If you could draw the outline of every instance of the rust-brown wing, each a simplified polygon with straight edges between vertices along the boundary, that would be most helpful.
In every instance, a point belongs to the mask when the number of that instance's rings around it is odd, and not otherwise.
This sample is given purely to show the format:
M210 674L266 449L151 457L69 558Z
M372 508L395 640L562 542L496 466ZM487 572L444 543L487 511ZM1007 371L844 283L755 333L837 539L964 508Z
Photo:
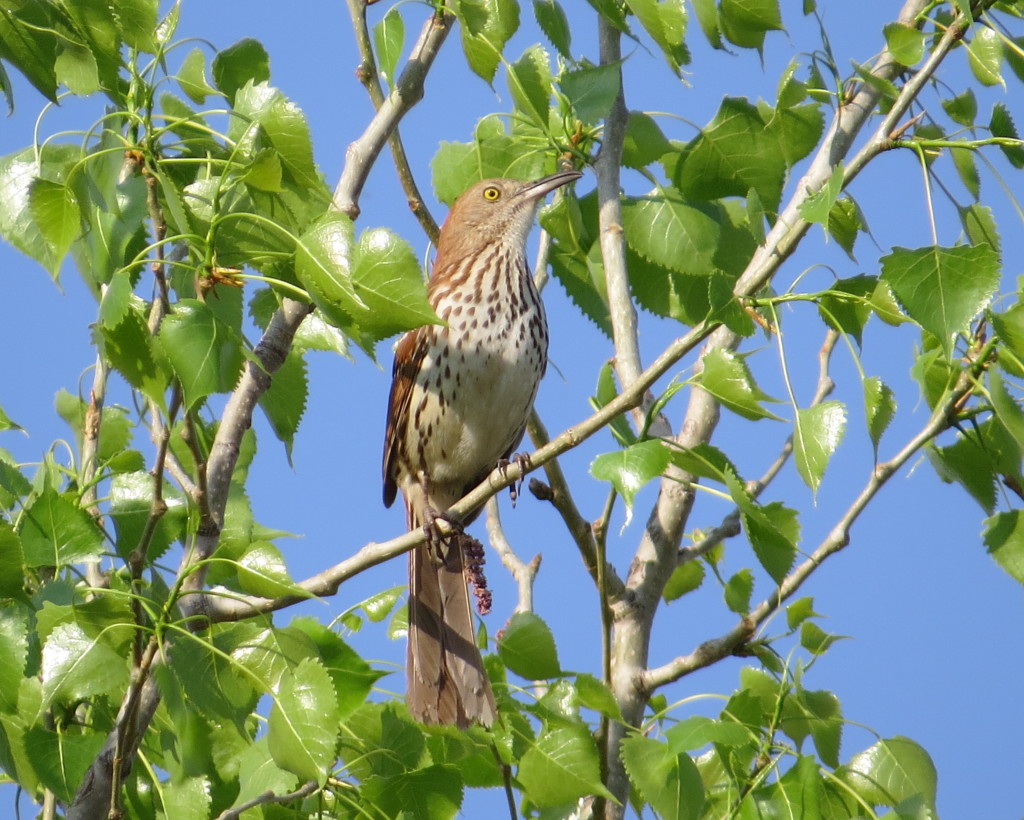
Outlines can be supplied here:
M385 434L382 470L383 476L383 499L386 507L391 507L396 497L398 488L396 482L399 462L406 439L410 413L410 407L416 375L420 369L427 345L420 342L423 334L429 331L429 325L405 334L396 347Z

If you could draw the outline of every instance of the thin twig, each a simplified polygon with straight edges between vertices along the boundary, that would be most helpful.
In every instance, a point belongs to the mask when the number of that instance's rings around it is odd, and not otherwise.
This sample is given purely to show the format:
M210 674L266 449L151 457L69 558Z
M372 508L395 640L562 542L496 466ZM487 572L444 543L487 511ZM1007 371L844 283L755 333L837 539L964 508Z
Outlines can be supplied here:
M453 24L455 17L443 7L427 20L398 80L391 92L383 102L363 134L348 146L344 168L333 198L334 207L354 220L359 214L358 201L370 169L384 144L388 140L402 118L423 96L425 78Z
M361 59L357 74L367 91L375 110L379 113L386 100L380 81L366 19L367 3L363 0L348 0L348 6ZM410 209L419 222L431 243L437 245L439 229L424 201L414 177L396 124L388 140L396 170L406 196ZM434 22L428 21L427 25L432 26Z
M758 628L787 600L791 597L823 562L849 544L852 527L868 505L892 476L928 443L951 426L951 417L959 403L974 390L978 368L982 366L977 364L962 373L955 388L934 411L925 425L893 458L874 467L861 490L830 531L805 561L789 573L772 593L722 636L704 642L688 655L679 657L660 667L651 669L644 673L638 683L647 693L729 656L750 639Z
M726 539L737 535L741 532L740 511L736 508L725 516L719 525L705 531L699 540L678 550L678 564L689 562L705 555ZM834 383L830 375L829 366L839 335L835 330L829 329L818 354L819 364L819 376L815 393L809 406L816 406L826 399L834 391ZM770 484L788 461L793 451L793 433L784 442L779 453L760 478L747 482L744 489L755 500Z
M231 809L226 810L217 816L217 820L238 820L245 811L256 806L272 804L283 804L302 799L316 792L320 785L315 781L309 781L299 788L292 792L279 795L269 790Z
M517 585L518 594L515 612L533 612L533 589L537 573L541 564L542 556L538 553L529 562L525 562L516 554L508 540L501 522L499 508L496 498L492 497L486 504L486 526L490 543L498 554L503 564L509 571Z

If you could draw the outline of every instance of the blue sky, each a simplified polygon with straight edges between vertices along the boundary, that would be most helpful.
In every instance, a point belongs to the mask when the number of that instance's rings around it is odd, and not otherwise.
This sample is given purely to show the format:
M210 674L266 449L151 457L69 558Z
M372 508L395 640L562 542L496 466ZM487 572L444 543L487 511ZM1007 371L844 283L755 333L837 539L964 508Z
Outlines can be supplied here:
M1019 698L1021 589L985 555L979 534L984 513L961 489L940 482L929 464L920 458L896 475L854 530L852 544L815 574L801 594L813 595L827 631L852 637L839 643L807 673L806 686L835 691L851 724L844 735L843 759L874 742L873 734L911 736L931 752L939 771L939 808L944 817L1018 818L1024 720ZM404 515L380 504L380 453L391 358L387 342L378 348L380 368L358 353L353 361L318 353L311 356L309 409L296 443L292 467L262 419L256 424L261 446L249 489L260 522L302 536L281 543L294 578L306 577L373 541L400 534ZM362 129L373 109L354 74L357 60L344 5L318 0L296 3L193 2L185 2L179 36L203 37L221 49L245 36L260 39L271 54L272 81L303 109L310 123L318 161L330 185L340 176L346 146ZM88 340L96 306L70 266L56 288L42 268L0 243L0 349L5 350L0 406L29 433L4 432L0 444L22 461L37 461L52 441L71 435L52 409L56 391L83 389L93 355ZM665 112L659 121L672 138L687 139L712 117L723 95L773 98L778 76L792 56L818 47L815 21L800 16L800 3L784 2L787 31L770 34L764 54L710 52L693 22L689 42L696 58L682 84L643 46L626 42L627 103L632 109ZM776 285L780 291L806 270L806 285L878 270L877 260L893 246L918 247L932 242L919 166L912 153L884 155L853 184L874 236L858 240L856 264L816 229ZM598 608L590 581L553 511L527 495L514 511L502 496L503 519L520 557L545 556L537 585L537 610L554 628L563 668L596 672L599 662ZM466 71L456 32L446 45L427 84L425 101L402 124L403 139L423 191L429 194L429 163L440 141L466 141L480 116L512 107L499 73L495 91ZM570 305L556 282L545 290L552 336L552 364L539 396L538 409L552 435L586 417L597 369L612 353L604 337ZM872 462L850 352L840 344L832 374L851 410L848 432L815 503L790 466L764 497L802 509L804 548L811 551L866 480ZM882 457L889 456L928 415L909 374L915 333L872 324L861 357L866 373L880 376L896 390L901 416L882 442ZM716 587L706 588L667 607L658 621L651 661L662 663L733 625ZM840 68L869 59L882 47L881 28L899 5L820 1ZM428 243L409 213L385 153L372 174L362 197L361 227L390 225L425 255ZM725 416L716 440L751 477L765 468L785 438L783 426ZM798 306L783 312L786 352L798 395L805 403L812 395L821 335L812 307ZM670 690L669 700L696 697L676 714L716 713L736 684L743 661L736 658L693 676ZM377 590L405 583L405 561L397 559L346 585L334 600L304 605L299 611L327 621ZM606 490L587 477L591 458L615 446L604 432L562 459L585 516L598 517ZM369 625L349 639L364 656L396 671L382 686L401 691L404 642L389 642L378 625ZM19 85L14 115L0 123L0 156L30 144L40 97ZM767 393L783 398L775 342L760 337L749 342L752 366ZM625 572L654 495L650 488L639 496L634 522L610 543L610 558ZM496 633L514 605L514 591L495 557L487 571L496 595L488 630ZM42 133L91 125L100 109L73 100L44 120ZM594 56L592 18L583 0L567 0L576 51ZM642 348L648 362L681 327L643 314ZM1020 221L990 176L984 183L1005 239L1020 233ZM944 204L936 213L939 244L953 245L960 234L955 212ZM730 509L721 502L702 499L690 527L714 526ZM525 4L522 29L506 51L512 59L540 38ZM1008 240L1004 262L1008 283L1023 271L1024 252ZM965 61L955 54L940 75L956 91L964 85ZM424 6L402 5L409 42L425 16ZM1012 86L982 94L982 111L1000 98L1012 106L1021 90ZM729 550L730 571L756 563L739 539ZM629 193L644 193L647 182L628 176ZM1023 189L998 157L994 163L1018 191ZM684 406L678 398L668 411L677 424ZM14 795L0 788L0 805L10 805ZM371 9L375 20L387 10L383 1ZM590 174L578 184L583 192L594 186ZM782 621L768 626L768 635L783 631ZM439 220L444 209L429 199Z

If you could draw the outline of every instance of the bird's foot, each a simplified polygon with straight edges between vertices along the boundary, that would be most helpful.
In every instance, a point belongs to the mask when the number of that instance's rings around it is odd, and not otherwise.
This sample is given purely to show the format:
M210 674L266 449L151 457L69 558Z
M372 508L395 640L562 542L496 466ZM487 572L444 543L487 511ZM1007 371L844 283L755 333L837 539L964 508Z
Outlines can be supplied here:
M498 468L501 472L502 476L506 477L508 467L513 463L519 466L524 474L532 468L532 461L529 453L514 453L510 459L500 459L498 463ZM512 505L514 508L518 499L523 481L523 475L519 475L521 476L509 486L509 492Z
M462 535L463 529L461 522L445 513L436 511L428 506L424 510L423 516L424 520L423 529L426 539L426 544L434 562L438 564L444 563L443 548L453 536ZM449 530L448 534L443 533L438 525L439 520L448 524Z

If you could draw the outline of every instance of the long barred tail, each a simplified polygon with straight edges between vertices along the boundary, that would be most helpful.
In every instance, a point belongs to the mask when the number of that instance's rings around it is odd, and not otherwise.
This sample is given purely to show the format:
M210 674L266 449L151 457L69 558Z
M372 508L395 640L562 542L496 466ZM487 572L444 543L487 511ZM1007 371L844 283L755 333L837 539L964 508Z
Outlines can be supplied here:
M425 723L452 724L464 728L473 723L491 726L497 711L492 690L476 643L474 624L464 567L461 535L453 535L440 547L442 558L436 558L428 545L418 546L409 553L410 588L407 675L407 703L413 717ZM423 526L423 516L407 506L407 517L410 530Z

